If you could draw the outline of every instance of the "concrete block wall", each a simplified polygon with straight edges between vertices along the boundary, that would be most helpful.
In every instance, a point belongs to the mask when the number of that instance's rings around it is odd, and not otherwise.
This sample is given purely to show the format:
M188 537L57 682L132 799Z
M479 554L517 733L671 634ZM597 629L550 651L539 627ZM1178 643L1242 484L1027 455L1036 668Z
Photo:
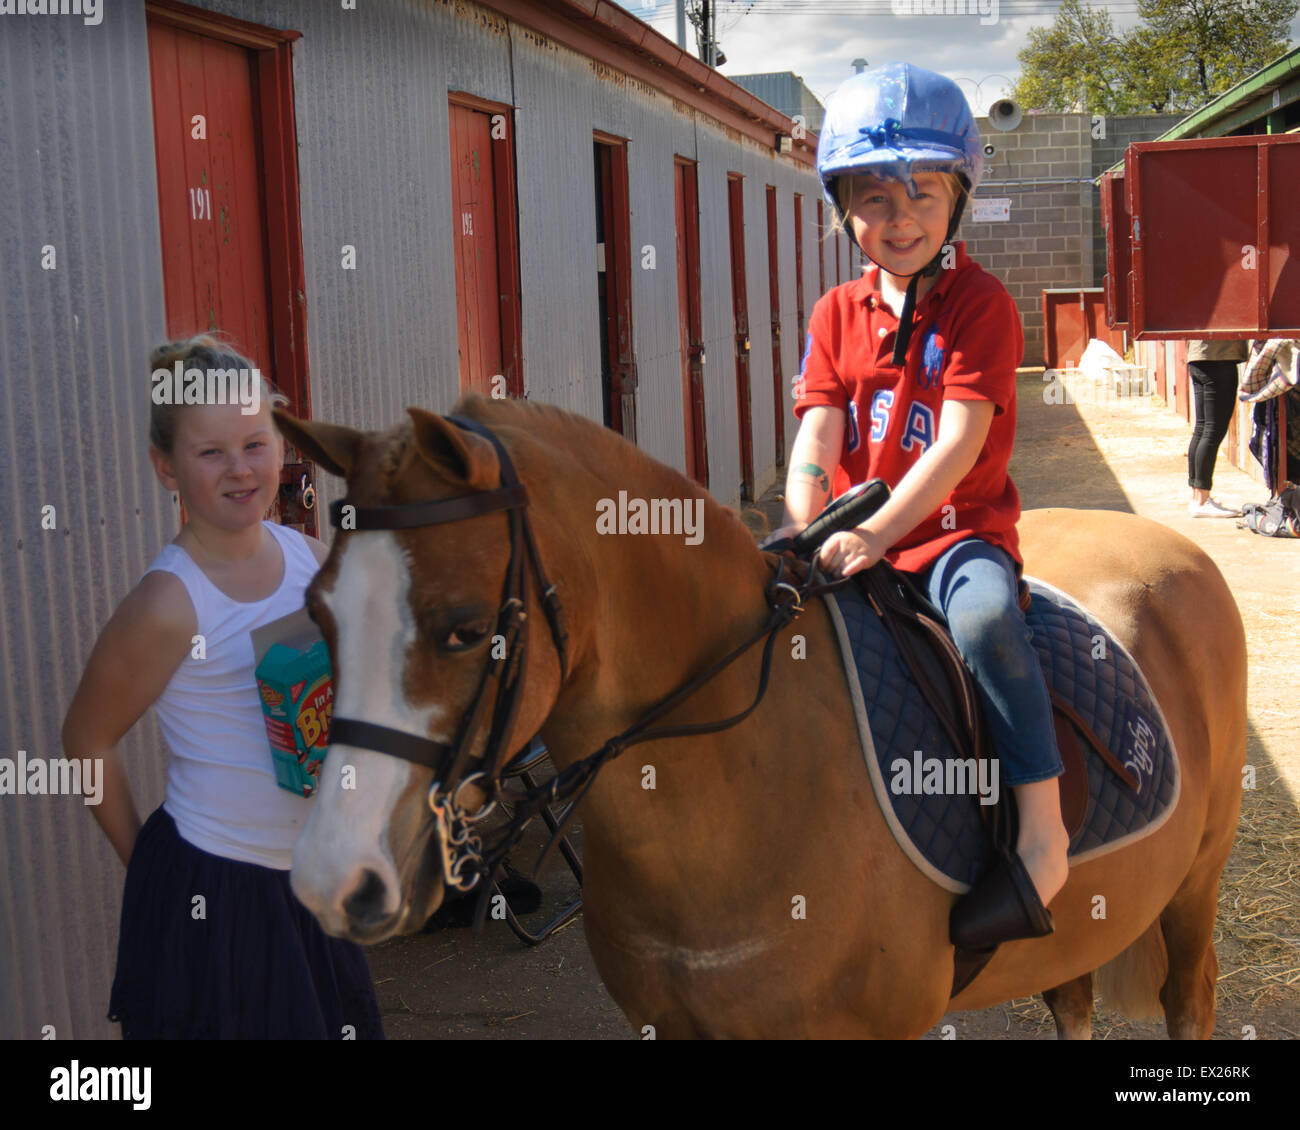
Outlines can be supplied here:
M1010 220L976 223L964 219L959 237L966 240L969 254L1004 283L1017 303L1025 333L1024 365L1043 364L1044 342L1042 290L1051 288L1092 286L1094 274L1093 218L1099 213L1098 192L1087 180L1091 175L1092 157L1089 117L1081 114L1027 114L1015 131L998 132L984 118L978 122L983 142L995 146L994 155L986 156L984 178L975 199L1010 199Z
M1042 290L1056 288L1101 287L1105 270L1105 241L1098 189L1091 181L1120 159L1130 142L1154 139L1180 120L1180 115L1146 115L1099 118L1080 113L1065 114L1027 113L1015 130L1003 133L992 128L987 118L978 121L983 143L994 145L995 153L986 157L984 179L975 197L1010 199L1010 221L976 223L963 221L960 237L966 240L971 257L1002 280L1017 302L1025 332L1025 365L1043 364L1044 343Z

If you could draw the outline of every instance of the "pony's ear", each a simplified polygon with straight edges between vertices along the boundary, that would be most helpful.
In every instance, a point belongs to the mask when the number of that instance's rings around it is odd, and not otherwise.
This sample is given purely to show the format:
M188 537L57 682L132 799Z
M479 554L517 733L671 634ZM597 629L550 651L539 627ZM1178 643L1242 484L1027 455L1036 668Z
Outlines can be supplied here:
M354 429L322 422L301 420L276 407L272 412L272 417L281 434L307 458L317 463L330 473L345 478L349 473L362 443L364 433Z
M489 490L499 486L500 466L496 452L489 442L477 434L461 429L440 416L417 407L408 407L407 411L412 419L415 447L425 459L444 473L449 470L475 490Z

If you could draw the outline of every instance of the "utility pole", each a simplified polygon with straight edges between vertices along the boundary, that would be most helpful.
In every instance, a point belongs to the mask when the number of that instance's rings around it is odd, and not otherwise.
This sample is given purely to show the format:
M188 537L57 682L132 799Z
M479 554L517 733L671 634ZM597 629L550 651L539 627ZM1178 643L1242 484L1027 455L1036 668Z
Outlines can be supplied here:
M697 46L699 58L713 69L726 62L726 56L719 50L716 35L716 23L718 0L700 0L699 8L692 11L691 19L697 29Z
M676 0L676 22L677 34L676 38L677 44L683 51L686 49L686 0Z

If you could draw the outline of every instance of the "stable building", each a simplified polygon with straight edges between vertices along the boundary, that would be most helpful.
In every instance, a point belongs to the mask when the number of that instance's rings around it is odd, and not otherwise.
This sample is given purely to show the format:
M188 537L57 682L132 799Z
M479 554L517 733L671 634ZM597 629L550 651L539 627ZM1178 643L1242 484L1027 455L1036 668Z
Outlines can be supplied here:
M8 760L61 758L60 727L96 635L181 520L147 461L149 350L166 339L221 329L289 396L295 414L367 428L391 427L411 404L447 412L465 389L548 401L602 422L736 506L781 478L794 427L789 394L813 303L856 265L845 236L833 235L814 165L816 136L684 52L623 9L599 0L382 0L304 4L278 0L121 0L85 15L0 15L0 78L7 123L0 139L6 293L0 316L10 473L0 494L5 580L0 616L7 670L0 713ZM79 794L0 794L0 836L7 864L0 909L8 944L0 951L0 1038L111 1038L107 1012L124 872ZM150 714L120 744L142 816L163 799L165 751ZM310 531L342 484L322 475L310 510L302 495L316 471L290 453L281 500L282 519Z

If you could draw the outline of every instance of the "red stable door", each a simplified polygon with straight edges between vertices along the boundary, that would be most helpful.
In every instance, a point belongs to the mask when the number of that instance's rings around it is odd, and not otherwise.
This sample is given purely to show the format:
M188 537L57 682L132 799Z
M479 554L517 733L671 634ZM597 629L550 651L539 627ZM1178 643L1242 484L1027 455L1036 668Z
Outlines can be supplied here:
M817 213L816 228L818 255L818 270L817 291L818 297L828 289L826 283L824 246L826 237L824 213L824 202L819 199L816 203Z
M741 488L741 501L754 501L754 480L750 399L750 332L748 314L744 234L743 179L737 174L728 174L729 235L732 281L737 409L739 440Z
M702 338L697 171L695 163L677 157L675 164L676 241L679 307L679 332L682 362L686 453L686 473L703 486L708 487L708 463L703 370L705 354Z
M626 140L596 133L594 145L594 163L596 180L597 277L602 346L602 378L605 424L635 444L637 371L633 349L630 222L627 146Z
M146 4L167 333L172 340L217 331L290 398L289 410L301 418L310 418L290 44L298 35L158 0ZM267 515L312 535L317 533L312 467L287 445L280 497Z
M519 274L511 108L456 93L449 102L449 122L458 327L459 381L461 393L472 389L487 395L522 396Z
M796 316L798 335L798 354L801 366L805 351L805 314L803 256L803 214L802 210L803 198L800 194L794 194L794 246L796 293Z
M782 365L780 287L776 190L774 186L766 186L770 325L774 412L775 459L778 467L784 467L785 455L784 427L785 417L784 382Z

